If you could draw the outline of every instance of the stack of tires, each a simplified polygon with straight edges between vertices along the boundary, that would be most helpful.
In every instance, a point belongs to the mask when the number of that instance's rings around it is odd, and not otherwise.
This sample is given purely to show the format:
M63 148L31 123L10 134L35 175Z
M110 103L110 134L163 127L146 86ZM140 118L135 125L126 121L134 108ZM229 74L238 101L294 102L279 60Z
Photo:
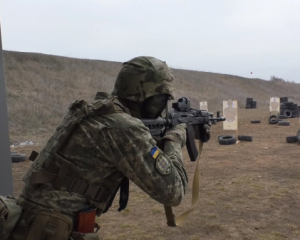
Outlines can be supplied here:
M246 109L256 109L257 107L257 102L252 99L254 98L246 98Z
M299 115L299 111L300 109L297 103L292 102L288 101L288 98L286 97L281 97L280 100L280 115L285 117L290 118L298 117Z

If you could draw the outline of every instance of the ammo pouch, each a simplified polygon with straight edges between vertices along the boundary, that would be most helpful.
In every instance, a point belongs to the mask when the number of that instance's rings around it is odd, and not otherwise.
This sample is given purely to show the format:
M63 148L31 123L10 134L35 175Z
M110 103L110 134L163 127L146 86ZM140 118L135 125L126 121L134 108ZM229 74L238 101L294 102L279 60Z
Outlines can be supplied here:
M68 240L71 233L73 229L73 223L72 219L67 216L60 213L54 212L51 210L41 210L37 211L30 225L28 230L28 234L25 240L37 240L41 239L54 240Z
M17 206L16 200L15 198L0 196L0 239L3 240L7 239L9 236L20 217L22 212L22 208L18 205Z

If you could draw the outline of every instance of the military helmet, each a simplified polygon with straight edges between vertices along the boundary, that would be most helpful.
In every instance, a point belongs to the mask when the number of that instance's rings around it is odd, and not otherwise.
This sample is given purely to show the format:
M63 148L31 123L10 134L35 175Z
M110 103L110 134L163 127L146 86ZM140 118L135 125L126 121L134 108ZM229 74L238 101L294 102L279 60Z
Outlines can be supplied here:
M175 90L172 85L174 78L172 74L171 70L165 62L153 57L149 57L141 56L142 57L137 57L123 63L123 65L117 77L114 88L111 94L117 96L120 98L140 103L146 99L152 96L160 94L168 94L174 100L174 92Z

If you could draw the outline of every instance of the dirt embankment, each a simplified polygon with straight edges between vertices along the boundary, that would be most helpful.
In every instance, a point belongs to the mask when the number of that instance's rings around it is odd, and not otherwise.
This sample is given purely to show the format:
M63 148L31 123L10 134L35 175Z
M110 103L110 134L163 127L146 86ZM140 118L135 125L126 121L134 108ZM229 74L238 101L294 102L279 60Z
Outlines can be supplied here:
M111 92L118 72L122 63L96 60L79 59L32 53L25 53L5 51L4 55L9 117L11 140L29 140L28 136L48 136L54 127L58 124L66 109L73 100L78 99L84 99L89 101L93 99L97 91L102 91ZM199 108L199 101L208 101L208 106L210 111L214 112L221 109L223 100L234 99L239 101L239 106L244 108L246 103L246 97L253 97L257 102L259 108L268 106L270 97L276 96L280 97L285 96L289 97L292 101L300 103L300 84L289 83L285 82L271 82L258 79L245 78L229 75L205 72L173 69L175 79L176 97L188 96L191 99L193 107Z

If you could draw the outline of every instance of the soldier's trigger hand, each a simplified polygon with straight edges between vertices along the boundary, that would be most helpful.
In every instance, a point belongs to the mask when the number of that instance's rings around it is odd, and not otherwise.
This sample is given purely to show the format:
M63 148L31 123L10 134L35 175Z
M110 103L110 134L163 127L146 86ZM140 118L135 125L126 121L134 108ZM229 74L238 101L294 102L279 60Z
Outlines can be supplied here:
M172 141L180 144L181 147L184 147L186 142L186 131L187 125L184 123L182 123L175 126L169 130L167 132L163 138L164 141Z
M210 130L211 132L210 127L210 126L206 124L204 124L204 129L206 130L206 134L210 136Z
M196 137L200 137L195 139L199 139L203 141L204 142L208 142L210 139L210 126L206 124L204 124L199 130L200 135Z

